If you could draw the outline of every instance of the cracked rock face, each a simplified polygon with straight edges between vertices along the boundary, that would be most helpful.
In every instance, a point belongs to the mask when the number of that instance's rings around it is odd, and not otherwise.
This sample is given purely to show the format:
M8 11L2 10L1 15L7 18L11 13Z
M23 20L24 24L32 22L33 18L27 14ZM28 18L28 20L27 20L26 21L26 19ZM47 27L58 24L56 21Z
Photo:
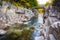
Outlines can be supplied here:
M60 40L60 22L55 22L55 23L51 25L49 33L53 35L55 36L53 37L57 40Z

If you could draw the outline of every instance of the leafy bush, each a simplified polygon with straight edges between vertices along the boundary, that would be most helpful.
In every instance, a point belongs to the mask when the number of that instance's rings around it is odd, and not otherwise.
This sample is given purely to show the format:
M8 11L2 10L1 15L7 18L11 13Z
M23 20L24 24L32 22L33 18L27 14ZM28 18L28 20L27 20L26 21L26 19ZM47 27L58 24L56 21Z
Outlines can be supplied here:
M7 30L6 36L7 37L2 39L4 40L32 40L33 39L32 34L34 30L34 27L32 25L20 24L15 24L15 27L11 27L11 28ZM22 29L21 30L21 28L22 28Z
M0 0L0 5L2 5L2 2Z

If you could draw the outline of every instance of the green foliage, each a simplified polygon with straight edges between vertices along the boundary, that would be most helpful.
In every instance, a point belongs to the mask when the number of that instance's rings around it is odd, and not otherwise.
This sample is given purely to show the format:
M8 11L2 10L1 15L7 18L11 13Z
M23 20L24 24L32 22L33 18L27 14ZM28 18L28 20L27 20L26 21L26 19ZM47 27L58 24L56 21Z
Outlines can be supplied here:
M1 0L0 2L0 6L2 4Z
M32 25L22 24L14 24L16 25L12 25L12 28L11 26L8 30L7 28L6 38L0 39L3 40L32 40L33 39L32 34L34 30L34 27ZM21 28L22 28L22 29L21 30Z
M37 6L38 6L37 0L30 0L30 3L32 7Z
M22 6L26 8L31 8L35 6L38 6L38 4L37 0L8 0L9 2L17 6L21 6L20 7Z

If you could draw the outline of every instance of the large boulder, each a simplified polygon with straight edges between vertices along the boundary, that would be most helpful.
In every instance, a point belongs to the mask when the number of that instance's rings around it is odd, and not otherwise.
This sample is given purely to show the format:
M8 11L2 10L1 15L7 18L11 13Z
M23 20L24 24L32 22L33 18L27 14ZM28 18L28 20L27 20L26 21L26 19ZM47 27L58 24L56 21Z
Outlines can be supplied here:
M60 40L60 22L56 22L52 24L49 29L50 29L49 34L53 34L56 40Z

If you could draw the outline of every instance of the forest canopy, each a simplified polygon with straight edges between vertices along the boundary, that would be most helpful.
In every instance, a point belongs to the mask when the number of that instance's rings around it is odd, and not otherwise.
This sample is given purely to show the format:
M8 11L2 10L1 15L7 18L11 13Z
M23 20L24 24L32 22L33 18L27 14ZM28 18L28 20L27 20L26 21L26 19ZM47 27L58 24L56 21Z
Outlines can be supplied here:
M23 7L26 8L31 8L35 6L38 6L38 4L37 0L9 0L7 1L9 2L12 4L15 4L13 5ZM8 0L5 0L6 1Z

